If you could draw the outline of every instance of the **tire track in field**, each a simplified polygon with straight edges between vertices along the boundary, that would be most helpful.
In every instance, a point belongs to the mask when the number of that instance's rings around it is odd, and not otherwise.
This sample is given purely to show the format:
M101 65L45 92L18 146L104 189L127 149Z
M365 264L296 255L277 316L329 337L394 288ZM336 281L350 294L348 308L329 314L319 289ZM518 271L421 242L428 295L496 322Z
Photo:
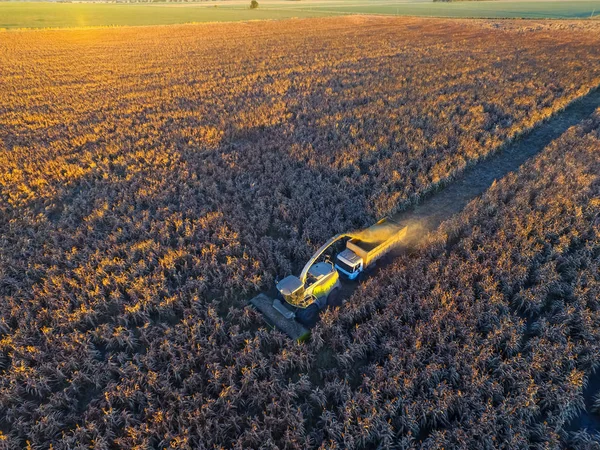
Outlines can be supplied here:
M600 106L600 86L595 86L586 94L575 99L561 110L517 136L513 141L502 146L491 154L474 161L460 173L441 182L438 187L422 194L418 202L394 213L390 216L395 222L417 225L419 230L405 240L403 249L413 248L423 235L433 231L439 227L441 223L460 213L468 203L489 189L495 181L501 179L511 172L517 171L524 163L539 153L554 140L559 137L571 127L580 123L593 114ZM342 281L340 300L347 301L353 294L356 288L356 282ZM381 259L369 277L383 269L393 261L395 252ZM274 287L267 293L272 297L278 295Z
M571 127L578 124L594 113L596 109L600 107L600 87L596 87L587 94L574 100L562 110L518 137L513 141L491 155L476 162L453 179L447 181L443 187L424 195L419 203L402 211L393 214L392 218L397 221L410 223L414 222L422 224L427 232L434 230L444 221L456 214L460 213L469 202L486 191L495 181L501 179L509 173L515 171L528 160L543 150L547 145L560 136Z
M419 203L392 215L393 219L401 223L416 223L422 227L419 233L406 243L407 248L413 247L415 242L424 233L434 231L441 223L462 211L470 201L482 194L491 187L495 180L499 180L511 172L517 171L527 161L538 154L554 140L558 138L571 127L579 124L593 114L600 106L600 87L596 87L585 95L574 100L562 110L518 137L513 141L489 156L477 161L454 178L447 181L438 189L431 191L424 195ZM600 430L600 419L590 411L595 397L600 391L600 374L590 374L588 384L583 392L585 408L566 424L566 430L571 433L587 428L593 431ZM368 358L353 369L353 376L358 378L369 362ZM355 288L346 283L342 289L342 296L345 301L351 296ZM381 270L391 262L393 256L386 259L376 271Z
M437 229L442 223L463 210L467 204L490 188L495 181L501 179L511 172L517 171L523 164L546 148L551 142L559 137L571 127L580 123L593 114L600 106L600 86L595 86L586 94L575 99L561 110L517 136L513 141L502 146L491 154L474 161L460 173L441 182L438 187L423 194L417 202L389 216L395 221L401 224L410 224L418 226L417 232L410 233L399 252L413 248L422 236ZM340 301L348 301L356 289L356 282L343 281L339 295ZM393 252L380 260L370 273L369 279L390 264L398 252ZM268 293L272 296L277 294L274 288Z
M401 223L415 223L422 227L416 235L409 237L404 249L411 249L422 235L437 229L441 223L462 211L470 201L482 194L491 187L495 180L499 180L511 172L517 171L523 164L546 148L551 142L559 137L571 127L580 123L593 114L600 106L600 86L596 86L585 95L574 100L564 108L546 120L536 125L490 155L476 161L461 173L441 184L439 188L424 194L418 204L413 205L392 215L392 219ZM567 430L571 432L587 427L600 430L600 421L588 412L595 396L600 390L600 376L590 376L590 383L584 393L586 408L575 417L568 426ZM368 357L356 364L348 373L352 380L359 380L365 368L373 361ZM347 302L356 290L356 282L343 281L339 299ZM391 263L394 258L393 254L384 258L369 278L373 277Z

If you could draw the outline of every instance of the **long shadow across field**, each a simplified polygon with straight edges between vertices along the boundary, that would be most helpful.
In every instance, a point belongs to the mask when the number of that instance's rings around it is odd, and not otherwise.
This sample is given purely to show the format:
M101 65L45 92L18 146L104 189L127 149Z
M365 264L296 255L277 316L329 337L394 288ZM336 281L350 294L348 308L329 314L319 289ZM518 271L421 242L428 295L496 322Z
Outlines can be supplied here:
M495 181L516 170L529 159L541 151L553 140L559 137L569 128L581 122L593 113L600 105L600 89L596 88L584 97L578 99L546 121L494 154L474 164L440 190L430 193L418 204L394 215L393 219L401 222L417 222L421 224L428 230L434 230L444 221L463 210L469 202L487 190Z
M420 229L417 234L405 241L405 250L413 247L416 240L425 233L435 230L441 223L462 211L468 203L489 189L495 181L516 170L571 127L580 123L593 114L596 109L600 107L600 88L596 88L587 94L574 101L561 111L557 112L550 118L503 147L493 154L473 163L460 174L449 180L440 188L423 196L421 202L394 214L392 218L402 224L418 224ZM571 432L586 429L594 431L600 430L600 417L590 411L595 397L600 390L600 372L591 375L584 396L586 408L567 425L567 431ZM354 366L349 374L351 379L361 380L362 370L371 362L368 357ZM356 291L356 283L343 281L340 298L347 301ZM391 255L383 260L375 272L383 270L395 257ZM432 430L428 430L417 438L423 442Z
M391 216L393 220L401 224L417 224L419 231L410 235L404 243L404 250L413 247L416 241L424 234L435 230L443 222L462 211L468 203L489 189L495 181L516 170L528 160L540 152L548 145L571 127L578 124L593 114L596 109L600 107L600 87L596 87L584 96L577 99L545 121L490 155L474 162L461 173L443 183L440 188L423 194L419 203L397 212ZM341 298L345 300L350 298L356 287L355 283L342 283ZM375 271L379 271L392 261L394 254L381 260Z

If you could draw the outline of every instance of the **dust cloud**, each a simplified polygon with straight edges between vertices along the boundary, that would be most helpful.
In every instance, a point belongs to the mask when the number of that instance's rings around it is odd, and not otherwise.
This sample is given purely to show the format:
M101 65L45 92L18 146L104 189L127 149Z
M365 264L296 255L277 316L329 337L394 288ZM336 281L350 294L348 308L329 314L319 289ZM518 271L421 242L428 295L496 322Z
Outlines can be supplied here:
M401 231L406 227L408 228L405 238L400 241L402 244L417 245L427 233L429 228L424 221L411 221L407 222L402 222L398 224L392 222L388 222L380 224L376 224L363 230L359 230L348 233L351 237L367 243L379 243L385 241Z

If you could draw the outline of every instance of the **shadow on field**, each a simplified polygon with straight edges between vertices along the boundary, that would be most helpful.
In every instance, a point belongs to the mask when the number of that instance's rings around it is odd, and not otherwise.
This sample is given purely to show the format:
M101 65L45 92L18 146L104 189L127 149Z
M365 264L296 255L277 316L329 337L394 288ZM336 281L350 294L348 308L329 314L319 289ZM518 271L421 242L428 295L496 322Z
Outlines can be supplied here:
M399 212L393 215L394 219L401 222L419 222L429 230L434 230L444 221L461 211L472 200L487 190L495 181L516 170L529 159L539 153L548 145L571 127L578 124L592 114L600 105L600 89L596 88L585 96L574 101L563 110L558 112L546 121L538 125L531 131L521 136L498 151L483 160L476 161L460 175L454 179L447 182L445 186L424 196L420 203L404 211Z

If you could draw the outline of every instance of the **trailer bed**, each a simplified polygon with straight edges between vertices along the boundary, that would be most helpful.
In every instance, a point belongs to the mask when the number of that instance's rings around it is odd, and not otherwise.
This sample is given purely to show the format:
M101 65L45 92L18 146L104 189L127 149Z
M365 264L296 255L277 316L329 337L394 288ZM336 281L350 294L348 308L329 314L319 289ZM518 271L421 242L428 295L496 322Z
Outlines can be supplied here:
M368 253L380 245L383 241L377 241L369 242L354 238L355 239L352 239L353 244L359 247Z

